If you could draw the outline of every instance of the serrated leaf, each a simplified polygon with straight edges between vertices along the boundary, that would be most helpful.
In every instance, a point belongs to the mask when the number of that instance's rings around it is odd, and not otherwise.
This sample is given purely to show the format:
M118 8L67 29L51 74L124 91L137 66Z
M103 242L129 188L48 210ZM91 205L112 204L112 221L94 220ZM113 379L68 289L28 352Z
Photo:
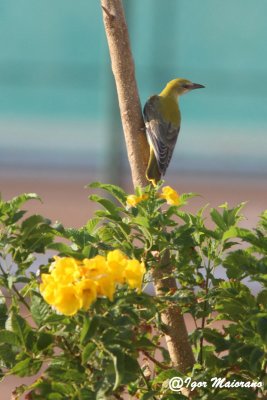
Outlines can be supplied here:
M228 227L227 226L224 221L222 216L216 209L212 208L210 212L211 217L213 221L222 231L226 231Z
M230 228L226 231L224 233L222 239L223 241L227 240L231 238L236 238L237 236L237 229L236 227L232 227Z
M121 220L121 219L118 212L119 210L110 200L103 198L97 195L92 195L88 198L91 200L100 204L108 211L111 216L117 220Z
M40 215L34 214L36 215L32 215L23 221L21 226L22 230L24 236L28 236L31 232L38 234L37 231L37 227L40 228L40 224L43 228L49 228L50 226L51 221L48 219L47 219Z
M100 218L93 218L89 220L86 225L87 232L90 234L94 234L96 230L97 225L98 225L101 220Z
M148 217L138 216L134 218L133 217L133 222L138 225L144 227L148 229L150 226L149 220Z
M188 193L184 193L179 196L179 199L182 204L186 204L189 199L200 196L199 194L192 192Z
M38 326L44 321L51 312L51 308L49 306L43 299L40 295L36 294L35 293L32 297L31 306L31 311L32 317Z
M13 313L12 315L11 322L13 332L17 335L19 339L21 344L26 348L27 347L26 344L27 337L31 329L30 327L22 317Z
M37 194L33 193L25 193L13 198L12 200L7 203L11 204L9 205L16 209L20 208L24 203L30 200L37 200L41 201L41 199Z
M121 188L115 185L109 184L105 184L97 182L94 182L90 184L89 183L88 187L93 188L99 188L104 190L110 193L111 194L118 200L123 204L125 204L126 199L127 195Z

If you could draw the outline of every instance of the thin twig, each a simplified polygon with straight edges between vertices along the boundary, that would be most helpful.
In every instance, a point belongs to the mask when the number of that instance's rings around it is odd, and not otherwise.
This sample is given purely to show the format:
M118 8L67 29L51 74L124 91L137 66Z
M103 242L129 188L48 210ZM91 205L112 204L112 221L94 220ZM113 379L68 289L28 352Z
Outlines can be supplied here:
M162 369L164 370L168 370L170 367L161 363L161 362L157 360L146 351L144 350L142 350L143 354L151 361L156 365Z

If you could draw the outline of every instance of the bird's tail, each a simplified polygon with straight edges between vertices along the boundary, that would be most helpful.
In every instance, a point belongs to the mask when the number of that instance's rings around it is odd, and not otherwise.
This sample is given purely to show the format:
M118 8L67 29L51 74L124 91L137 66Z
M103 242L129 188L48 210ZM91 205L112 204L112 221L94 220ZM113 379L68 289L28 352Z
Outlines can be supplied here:
M156 158L152 146L150 148L150 155L148 165L146 172L146 178L154 185L152 186L156 186L157 182L161 179L161 174L159 170Z

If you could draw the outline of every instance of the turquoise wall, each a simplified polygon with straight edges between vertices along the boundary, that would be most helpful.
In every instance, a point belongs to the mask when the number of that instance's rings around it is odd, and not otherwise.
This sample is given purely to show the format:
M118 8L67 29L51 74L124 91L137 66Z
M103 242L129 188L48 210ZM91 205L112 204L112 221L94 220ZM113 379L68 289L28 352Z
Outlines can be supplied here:
M181 76L206 85L206 90L191 93L180 100L183 117L181 134L171 167L187 170L194 169L232 171L261 174L267 172L267 53L266 49L267 35L267 2L263 0L252 1L248 0L125 0L125 4L142 104L150 94L159 92L167 80ZM10 0L0 0L0 134L3 145L0 151L0 162L12 164L13 158L17 160L24 159L24 163L64 163L64 150L73 160L73 165L87 165L88 157L83 157L85 150L94 157L108 151L105 147L110 126L117 127L118 114L110 70L109 59L102 22L101 9L97 0L56 0L14 2ZM75 132L69 128L72 123L74 128L77 121L81 124ZM95 146L95 133L101 145Z

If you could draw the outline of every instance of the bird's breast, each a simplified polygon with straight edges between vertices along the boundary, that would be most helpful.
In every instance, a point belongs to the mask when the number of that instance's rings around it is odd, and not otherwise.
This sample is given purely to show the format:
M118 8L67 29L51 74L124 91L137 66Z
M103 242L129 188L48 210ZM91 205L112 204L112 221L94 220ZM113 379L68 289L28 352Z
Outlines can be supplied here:
M171 122L171 123L179 128L180 124L181 119L180 112L177 100L172 98L167 97L161 98L163 97L159 97L159 106L161 109L162 114L164 118L167 122Z

